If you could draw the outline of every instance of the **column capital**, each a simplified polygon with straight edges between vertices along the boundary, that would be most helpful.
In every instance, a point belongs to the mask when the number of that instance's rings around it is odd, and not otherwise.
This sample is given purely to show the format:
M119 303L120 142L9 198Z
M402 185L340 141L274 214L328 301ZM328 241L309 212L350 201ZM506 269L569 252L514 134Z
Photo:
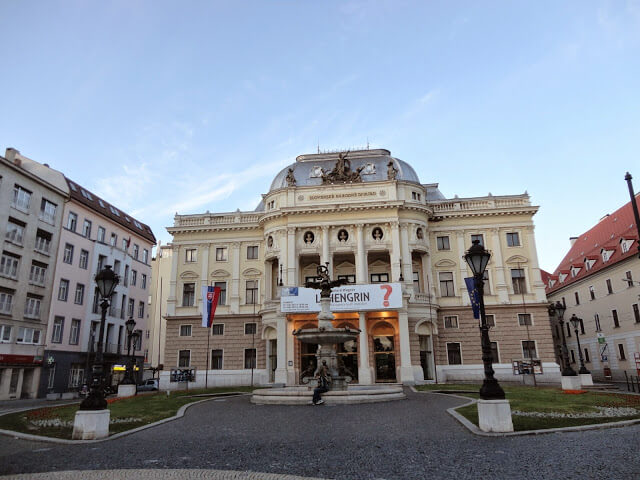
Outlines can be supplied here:
M296 231L296 227L292 227L288 226L286 228L286 233L289 235L294 235Z
M364 227L364 223L356 223L355 226L358 231L362 231Z
M323 233L326 232L328 232L330 228L330 226L326 225L322 225L321 228Z
M400 229L406 232L407 230L408 232L409 225L406 223L399 223L399 225Z
M398 229L399 227L399 222L397 221L390 221L389 224L393 229Z
M239 249L241 245L241 242L234 241L236 242L231 242L231 244L232 248L237 249Z

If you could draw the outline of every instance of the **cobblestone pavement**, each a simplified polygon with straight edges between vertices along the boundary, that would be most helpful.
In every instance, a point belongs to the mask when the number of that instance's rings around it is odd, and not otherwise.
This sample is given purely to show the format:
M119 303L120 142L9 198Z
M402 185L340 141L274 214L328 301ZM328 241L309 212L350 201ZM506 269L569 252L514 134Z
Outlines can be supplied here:
M413 479L436 478L475 479L489 477L498 479L519 478L553 479L562 478L596 479L623 479L640 478L640 461L637 454L640 425L619 428L513 437L479 437L470 433L445 412L446 408L467 402L450 396L407 392L408 400L386 403L345 406L258 406L250 404L248 396L213 400L191 407L183 418L115 440L95 444L65 445L29 441L0 436L0 474L10 474L72 470L142 469L179 469L184 476L167 478L192 478L186 469L256 472L336 479Z

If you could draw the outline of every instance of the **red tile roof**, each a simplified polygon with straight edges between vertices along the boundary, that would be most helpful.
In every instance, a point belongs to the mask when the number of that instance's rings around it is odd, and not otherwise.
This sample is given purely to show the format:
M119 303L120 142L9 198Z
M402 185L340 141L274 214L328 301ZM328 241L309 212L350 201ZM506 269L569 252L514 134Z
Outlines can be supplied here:
M65 178L69 186L71 198L106 217L130 231L144 238L154 244L156 244L156 239L149 226L140 222L114 206L105 201L93 193L66 177Z
M568 276L563 283L557 282L550 289L546 280L545 284L547 285L546 292L550 293L580 280L602 269L638 254L637 243L639 239L630 201L619 209L600 220L597 224L577 238L567 254L550 277L555 278L560 273L569 273L569 268L573 265L584 267L584 258L595 260L591 269L582 268L575 277ZM627 252L623 253L619 245L622 239L634 239L633 243ZM606 264L602 259L601 253L603 249L614 250ZM640 193L634 198L640 209Z

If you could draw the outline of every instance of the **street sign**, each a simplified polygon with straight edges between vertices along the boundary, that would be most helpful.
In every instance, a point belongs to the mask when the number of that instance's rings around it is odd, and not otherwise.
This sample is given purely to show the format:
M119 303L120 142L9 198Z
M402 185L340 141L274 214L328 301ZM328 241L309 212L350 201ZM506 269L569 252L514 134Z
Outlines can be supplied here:
M606 337L601 333L597 333L598 343L600 344L604 344L606 341Z

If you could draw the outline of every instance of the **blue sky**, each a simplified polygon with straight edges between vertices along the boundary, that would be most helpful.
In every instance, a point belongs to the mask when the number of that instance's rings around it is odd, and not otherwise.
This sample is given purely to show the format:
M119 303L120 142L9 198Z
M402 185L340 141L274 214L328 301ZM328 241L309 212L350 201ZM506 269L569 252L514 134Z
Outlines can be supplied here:
M529 193L540 210L535 219L540 266L552 271L569 248L568 238L589 229L599 218L629 201L624 175L627 170L634 174L636 190L640 190L640 1L540 1L530 2L288 1L222 2L112 1L0 1L3 31L0 49L3 71L0 77L0 147L14 147L30 158L50 165L151 226L163 244L171 239L164 228L173 224L173 214L254 209L276 173L302 153L367 145L386 148L413 166L424 183L438 182L447 197Z

